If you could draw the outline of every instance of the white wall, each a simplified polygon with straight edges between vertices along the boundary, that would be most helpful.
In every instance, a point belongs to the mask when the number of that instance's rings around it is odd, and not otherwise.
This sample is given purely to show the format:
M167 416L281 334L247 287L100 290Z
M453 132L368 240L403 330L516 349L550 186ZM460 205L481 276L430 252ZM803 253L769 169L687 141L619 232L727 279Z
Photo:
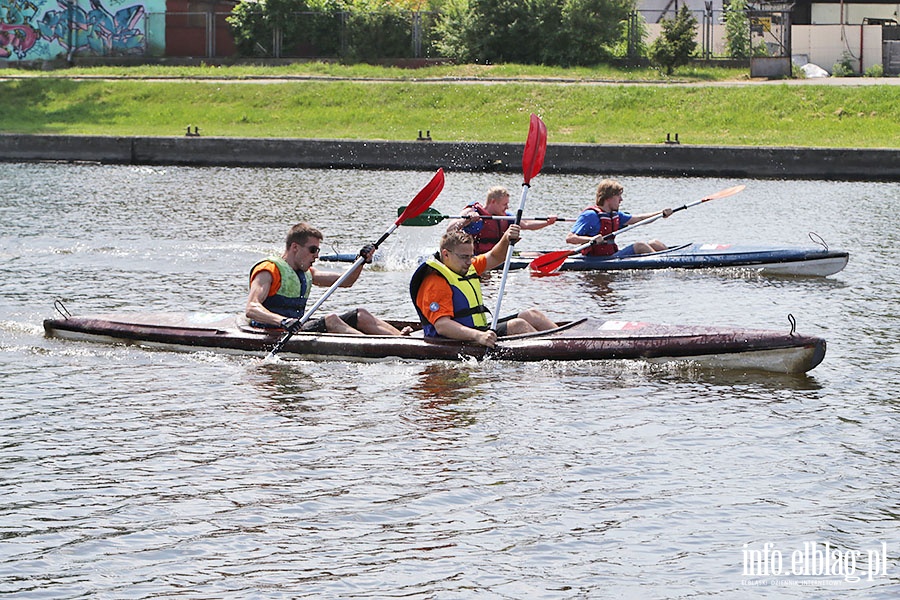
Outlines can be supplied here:
M881 26L839 25L793 25L792 30L792 51L794 55L807 55L808 61L821 67L830 73L835 63L840 61L845 52L851 56L851 64L857 73L863 72L874 65L882 63L882 47ZM860 56L862 60L862 69L860 69Z
M899 21L900 4L888 5L843 4L843 20L841 16L841 4L811 4L811 24L838 24L842 23L861 24L865 17L892 19Z
M858 25L793 25L791 33L792 37L792 55L806 55L807 60L831 73L835 63L841 60L845 52L851 56L851 64L855 73L863 73L875 64L883 64L881 26L863 26ZM725 53L725 25L713 25L713 55L722 57ZM661 34L661 27L656 24L647 24L648 34L647 43L649 44ZM698 28L696 42L701 43L701 33ZM860 48L861 35L864 44ZM860 69L860 55L862 59L862 69Z

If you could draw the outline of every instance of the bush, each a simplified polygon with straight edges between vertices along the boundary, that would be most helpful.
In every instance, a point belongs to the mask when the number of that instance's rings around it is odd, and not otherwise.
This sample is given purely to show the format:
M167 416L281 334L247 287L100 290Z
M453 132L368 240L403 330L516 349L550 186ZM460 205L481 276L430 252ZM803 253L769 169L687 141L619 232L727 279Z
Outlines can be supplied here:
M264 5L254 1L242 1L235 6L230 14L226 19L232 31L237 51L240 56L253 57L262 57L271 55L272 28L266 17Z
M613 46L627 34L627 20L634 7L631 0L564 0L558 20L555 14L548 14L554 6L554 2L547 2L548 7L545 13L548 23L560 23L555 29L556 43L552 45L554 51L545 56L546 62L563 66L578 65L594 65L608 60L613 54Z
M346 58L356 61L370 60L380 58L412 58L412 15L396 9L385 8L376 12L368 12L352 11L347 22L347 41Z
M852 64L852 57L846 52L844 52L841 59L833 65L832 74L833 77L847 77L855 75Z
M697 43L695 39L695 35L698 22L686 5L682 5L674 19L661 19L662 35L653 42L650 51L650 61L668 76L672 75L677 67L688 64L697 52Z
M646 41L649 34L647 24L643 14L633 9L629 14L626 21L622 22L620 37L610 50L613 57L619 59L626 59L635 62L648 56L649 50Z
M868 77L879 78L884 76L883 64L875 64L868 68L865 72L865 76Z

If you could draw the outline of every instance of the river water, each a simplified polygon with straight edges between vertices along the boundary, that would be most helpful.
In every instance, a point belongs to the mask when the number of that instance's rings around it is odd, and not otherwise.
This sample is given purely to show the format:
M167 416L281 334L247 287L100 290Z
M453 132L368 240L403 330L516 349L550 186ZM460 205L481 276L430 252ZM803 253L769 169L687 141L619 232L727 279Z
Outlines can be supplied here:
M897 223L900 184L625 177L624 209L638 213L689 202L742 182L744 193L691 208L634 232L634 239L807 245L809 230L852 255L847 269L830 278L770 278L740 272L566 273L547 279L511 272L502 311L537 305L559 320L588 314L647 321L788 329L792 313L801 332L825 336L829 350L821 366L803 376L699 370L688 365L661 367L634 362L510 364L384 361L376 363L274 361L203 353L188 354L46 339L40 324L60 298L73 314L138 310L238 312L244 305L249 267L261 256L279 249L288 226L307 219L325 231L324 250L352 251L382 234L433 173L108 166L59 164L0 164L4 193L0 203L0 595L12 598L751 598L896 598L900 592L899 384ZM441 228L401 227L383 246L388 262L330 298L323 308L334 311L361 305L384 317L414 317L406 287L414 257L433 248ZM597 177L538 175L532 182L526 213L574 216L590 202ZM451 173L434 207L450 215L497 183L510 188L516 206L522 181L515 175ZM564 224L525 234L524 249L560 248ZM486 286L489 306L496 300L497 280Z

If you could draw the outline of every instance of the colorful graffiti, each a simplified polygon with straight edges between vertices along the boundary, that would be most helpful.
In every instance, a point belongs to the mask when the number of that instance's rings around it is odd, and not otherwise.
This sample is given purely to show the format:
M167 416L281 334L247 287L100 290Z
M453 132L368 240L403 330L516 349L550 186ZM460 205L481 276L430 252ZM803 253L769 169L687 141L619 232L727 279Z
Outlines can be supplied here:
M145 33L142 29L146 12L144 4L137 4L118 9L114 13L105 7L100 0L89 0L90 10L86 10L72 0L57 0L57 5L61 10L42 10L36 4L28 0L0 0L0 59L29 59L33 53L37 59L53 58L51 46L58 46L63 54L70 57L75 53L83 55L107 56L139 55L144 53L146 45ZM43 40L45 48L37 48Z

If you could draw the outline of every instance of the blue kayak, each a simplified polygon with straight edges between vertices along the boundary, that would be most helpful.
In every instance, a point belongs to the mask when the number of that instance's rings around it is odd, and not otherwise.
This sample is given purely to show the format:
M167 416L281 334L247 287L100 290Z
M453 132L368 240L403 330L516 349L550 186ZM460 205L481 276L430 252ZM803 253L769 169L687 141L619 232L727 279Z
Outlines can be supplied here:
M783 247L706 243L686 243L660 252L622 257L594 257L574 256L567 259L558 270L565 271L610 271L631 270L737 268L753 270L766 275L795 276L828 276L839 272L848 264L849 252L833 250L823 246ZM510 269L526 269L531 261L544 252L514 253ZM354 254L334 254L320 256L319 260L337 262L352 262L358 257ZM376 256L376 262L384 262L384 257Z

